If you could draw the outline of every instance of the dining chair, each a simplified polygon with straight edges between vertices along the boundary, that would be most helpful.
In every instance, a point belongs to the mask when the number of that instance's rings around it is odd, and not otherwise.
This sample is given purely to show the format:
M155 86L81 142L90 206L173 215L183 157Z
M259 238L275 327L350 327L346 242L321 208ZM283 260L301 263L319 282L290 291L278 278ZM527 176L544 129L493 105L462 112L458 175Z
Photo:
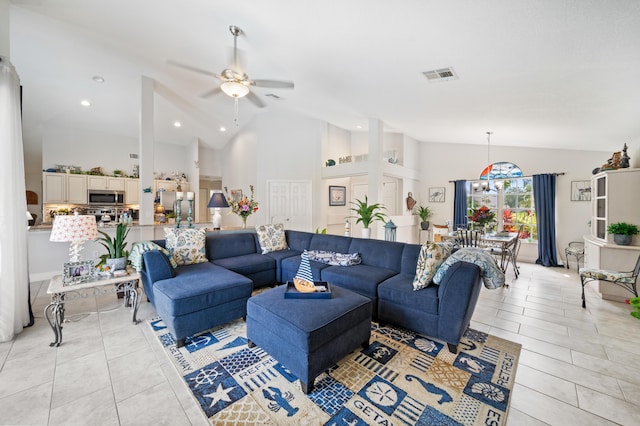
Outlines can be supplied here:
M565 249L565 256L567 265L567 269L570 269L569 262L569 256L575 256L577 265L576 269L580 270L580 259L583 259L585 251L584 244L583 242L575 241L571 241Z
M586 306L584 290L586 284L595 280L610 282L620 286L631 293L638 298L638 294L636 284L640 269L640 255L636 262L634 269L630 271L616 271L591 268L581 268L579 271L579 275L581 279L582 289L582 307L585 308Z
M479 247L481 240L479 231L468 230L464 229L457 230L457 235L456 242L459 247Z

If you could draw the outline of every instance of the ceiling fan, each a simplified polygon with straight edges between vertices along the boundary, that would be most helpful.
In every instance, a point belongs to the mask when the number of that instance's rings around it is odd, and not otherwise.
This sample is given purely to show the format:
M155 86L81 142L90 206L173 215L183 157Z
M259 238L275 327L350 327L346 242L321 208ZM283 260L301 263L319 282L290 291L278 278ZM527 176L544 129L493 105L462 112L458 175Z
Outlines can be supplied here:
M206 98L221 93L221 92L235 99L236 103L236 110L238 99L246 96L248 100L261 109L267 105L251 90L251 86L266 88L289 89L294 89L294 83L289 81L257 79L250 79L242 69L238 62L237 39L239 35L243 34L243 30L236 26L230 25L229 29L234 38L233 61L231 67L225 69L219 74L181 63L175 61L169 60L168 63L188 70L215 77L221 81L220 85L212 89L200 96Z

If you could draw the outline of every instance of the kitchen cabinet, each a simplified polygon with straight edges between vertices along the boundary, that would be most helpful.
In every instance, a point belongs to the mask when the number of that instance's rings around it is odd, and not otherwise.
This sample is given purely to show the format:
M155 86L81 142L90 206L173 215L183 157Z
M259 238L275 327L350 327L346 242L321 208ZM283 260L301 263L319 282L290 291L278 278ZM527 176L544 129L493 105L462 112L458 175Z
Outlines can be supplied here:
M43 204L57 203L82 204L87 204L87 176L82 175L59 173L43 173Z
M114 190L125 191L125 178L121 178L105 176L93 176L91 175L87 177L87 185L88 189L97 189Z
M134 204L139 204L139 179L124 178L125 184L125 203L129 205Z

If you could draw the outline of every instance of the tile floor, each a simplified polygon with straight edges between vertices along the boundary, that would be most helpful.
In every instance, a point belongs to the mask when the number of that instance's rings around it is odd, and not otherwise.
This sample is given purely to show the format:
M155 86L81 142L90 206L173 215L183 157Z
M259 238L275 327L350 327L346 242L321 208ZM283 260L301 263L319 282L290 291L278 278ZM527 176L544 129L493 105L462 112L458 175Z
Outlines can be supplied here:
M12 342L0 343L0 425L66 425L83 424L112 425L208 424L145 321L156 315L154 309L144 300L138 316L144 321L136 326L131 325L131 314L113 295L83 298L67 303L63 345L56 349L48 346L54 335L41 313L49 300L46 292L47 282L32 283L33 307L37 317L35 326L26 329ZM483 289L472 322L472 327L522 344L522 348L507 425L640 425L640 341L634 341L640 329L640 321L630 316L630 305L600 300L594 289L588 288L587 310L581 308L579 280L574 269L548 268L522 263L520 279L515 280L511 272L507 276L510 287L497 290Z

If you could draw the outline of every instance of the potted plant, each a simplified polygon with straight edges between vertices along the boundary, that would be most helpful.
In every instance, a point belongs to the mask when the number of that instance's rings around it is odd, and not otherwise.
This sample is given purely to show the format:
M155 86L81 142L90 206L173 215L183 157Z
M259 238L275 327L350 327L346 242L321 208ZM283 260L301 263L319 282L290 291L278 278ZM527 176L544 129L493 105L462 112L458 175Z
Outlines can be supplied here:
M168 224L175 224L176 222L176 214L173 212L169 212L171 213L167 213L166 216Z
M115 236L112 238L105 231L97 231L103 236L96 240L107 249L107 254L100 255L101 261L99 265L105 263L112 271L125 269L127 262L128 252L125 248L127 244L125 240L129 231L126 223L119 223L116 228Z
M429 222L428 219L431 215L431 211L429 207L421 206L417 206L419 207L415 208L413 213L414 215L418 215L420 217L421 221L420 225L422 230L428 230L429 226Z
M350 202L354 207L350 208L356 215L356 223L362 223L363 227L363 237L368 238L370 237L370 230L369 225L376 220L385 222L385 215L379 210L383 210L386 208L378 203L369 205L367 196L365 194L365 200L363 201L356 199L356 202Z
M638 234L639 230L636 225L630 224L623 222L616 222L608 225L607 230L607 234L613 234L614 242L619 245L629 245L631 242L633 236Z

